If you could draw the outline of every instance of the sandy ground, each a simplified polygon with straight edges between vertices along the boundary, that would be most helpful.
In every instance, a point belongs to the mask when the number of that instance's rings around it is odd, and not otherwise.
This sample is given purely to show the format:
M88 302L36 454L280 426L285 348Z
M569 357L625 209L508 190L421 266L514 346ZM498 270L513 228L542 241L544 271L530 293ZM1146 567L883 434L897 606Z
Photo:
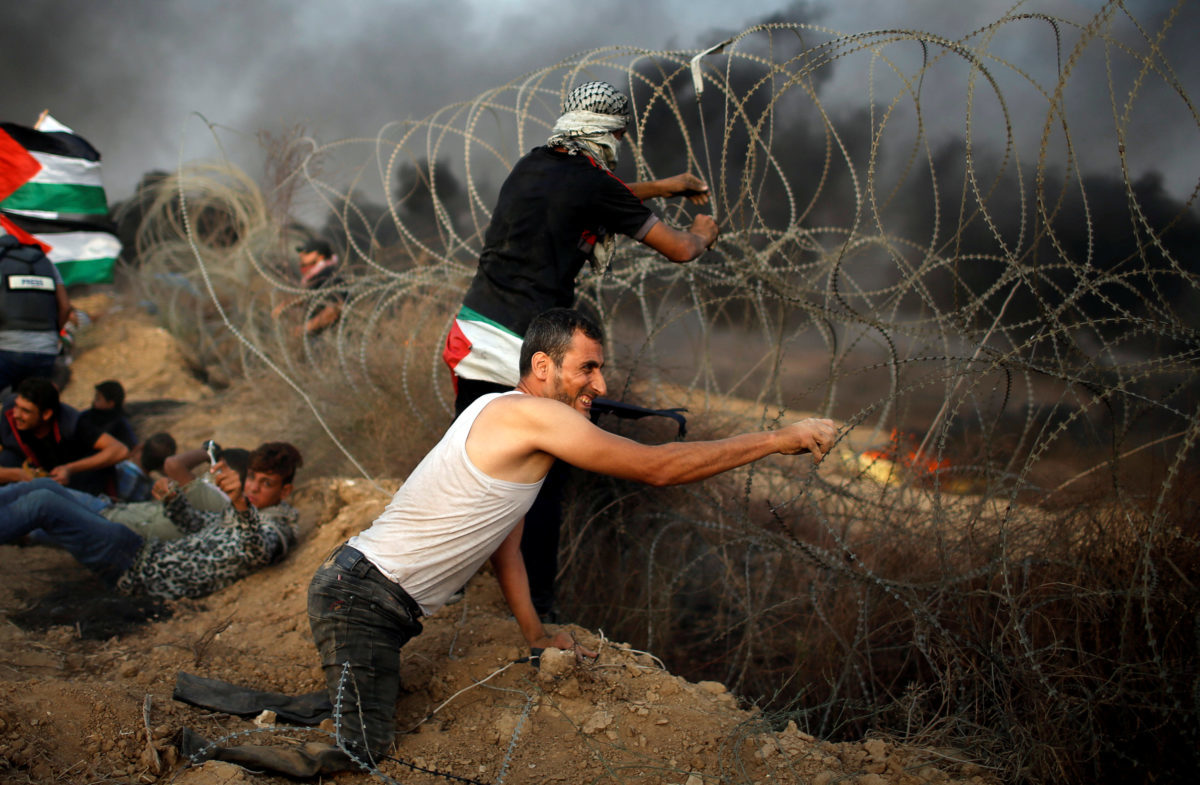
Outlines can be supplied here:
M38 547L0 546L0 783L286 783L287 779L212 761L194 767L178 753L178 734L186 726L213 740L251 730L232 743L292 744L325 738L321 730L271 724L268 718L238 718L172 700L176 675L182 671L269 691L301 694L323 688L305 614L306 584L328 551L370 523L388 496L363 480L326 479L301 483L293 499L301 511L305 538L285 562L204 599L157 606L116 599L64 552ZM425 620L425 632L401 652L404 694L398 703L395 757L419 767L482 783L624 782L645 783L856 783L987 782L980 769L954 761L952 752L898 747L880 738L836 745L810 737L793 726L771 728L719 683L689 683L661 669L652 653L637 652L596 632L573 627L578 638L601 653L596 663L549 657L540 670L521 659L528 653L489 573L473 579L464 600ZM105 378L122 378L131 401L168 397L191 402L178 410L176 435L186 441L232 425L212 421L211 394L190 377L177 346L146 314L99 299L89 303L95 320L83 341L64 400L82 406L90 401L92 385ZM457 782L388 760L381 773L407 783ZM241 442L253 443L265 423L236 422ZM346 773L324 780L350 784L376 781L370 774Z

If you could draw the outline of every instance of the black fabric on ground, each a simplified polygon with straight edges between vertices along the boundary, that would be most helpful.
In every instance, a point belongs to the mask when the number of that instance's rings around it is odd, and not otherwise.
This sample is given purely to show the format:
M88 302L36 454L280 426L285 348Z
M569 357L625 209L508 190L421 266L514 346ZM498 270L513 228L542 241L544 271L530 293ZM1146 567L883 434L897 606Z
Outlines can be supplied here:
M201 677L181 671L177 675L173 699L196 706L243 717L256 716L265 710L274 711L280 720L300 725L315 726L332 714L332 706L325 690L298 696L291 696L279 693L259 691L214 679Z

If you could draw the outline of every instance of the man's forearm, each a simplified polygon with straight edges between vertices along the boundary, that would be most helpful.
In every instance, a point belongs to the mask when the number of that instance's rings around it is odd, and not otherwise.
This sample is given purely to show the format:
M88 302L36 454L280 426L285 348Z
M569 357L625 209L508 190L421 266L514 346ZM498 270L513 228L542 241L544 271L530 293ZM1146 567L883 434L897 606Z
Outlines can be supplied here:
M708 188L704 181L694 175L685 172L681 174L649 181L641 181L627 184L628 188L641 200L653 198L668 198L678 196L686 196L696 201L707 202L707 194Z
M656 180L652 181L641 181L627 184L627 186L639 200L643 200L654 198L663 198L671 196L661 180Z
M654 451L653 459L644 466L642 481L655 486L679 485L698 481L737 467L745 465L778 451L776 447L775 433L770 430L756 433L744 434L719 440L702 442L676 442L654 445L650 448Z
M122 444L118 442L89 456L64 464L65 468L72 474L110 467L125 459L130 451Z
M525 639L531 644L546 636L545 629L532 603L527 574L521 561L518 569L511 565L501 565L493 558L493 566L504 597L518 624Z
M532 603L527 574L519 546L522 526L518 526L506 539L492 557L491 562L504 597L526 640L532 645L546 637L546 631Z
M207 451L202 448L191 449L169 457L164 461L163 473L180 485L185 485L194 479L193 469L201 463L209 459Z
M311 333L327 327L335 322L340 315L341 311L340 307L332 305L326 305L322 310L306 322L305 331Z
M25 481L30 478L28 471L21 468L0 468L0 483L9 483Z
M679 230L669 226L660 220L653 225L641 241L662 254L671 261L679 263L691 261L699 257L718 237L718 227L710 216L703 214L696 217L688 230Z

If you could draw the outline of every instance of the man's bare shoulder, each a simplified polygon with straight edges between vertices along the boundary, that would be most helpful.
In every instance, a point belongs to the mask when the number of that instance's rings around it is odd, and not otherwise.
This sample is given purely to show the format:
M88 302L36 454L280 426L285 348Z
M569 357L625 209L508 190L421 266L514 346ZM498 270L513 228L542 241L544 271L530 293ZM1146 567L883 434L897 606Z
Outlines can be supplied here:
M577 417L586 419L582 414L559 400L528 394L519 395L502 395L487 404L479 414L479 419L496 417L511 418L528 418L536 420L547 418Z
M554 457L561 457L563 439L578 443L587 441L584 429L593 427L584 416L558 400L526 394L501 396L487 403L477 416L466 439L467 455L482 472L496 479L524 483L535 482L545 475Z
M593 425L588 417L576 409L557 399L530 394L501 396L488 403L476 418L471 435L494 434L504 431L506 439L517 439L536 449L550 449L551 442L558 442L565 436L581 440L593 431L604 433Z

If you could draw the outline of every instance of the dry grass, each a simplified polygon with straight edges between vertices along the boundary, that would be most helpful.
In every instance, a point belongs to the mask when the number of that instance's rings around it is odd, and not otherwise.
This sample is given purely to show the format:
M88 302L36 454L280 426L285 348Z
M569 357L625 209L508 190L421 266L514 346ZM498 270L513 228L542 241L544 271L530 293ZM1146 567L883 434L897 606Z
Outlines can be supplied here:
M581 74L632 84L640 116L628 158L640 179L707 161L722 241L696 265L672 265L633 243L622 246L612 270L580 279L578 299L601 316L611 336L610 391L641 404L691 407L690 437L719 436L816 410L846 425L839 455L814 475L796 461L775 461L684 488L659 490L588 476L573 483L563 533L563 608L573 620L654 651L679 673L724 681L776 718L823 736L890 735L978 761L1000 779L1020 782L1180 781L1198 769L1196 466L1197 421L1195 207L1149 187L1054 168L1052 147L1105 148L1093 118L1072 116L1072 71L1021 95L1021 113L1045 112L1047 138L1017 161L1011 127L1003 151L933 145L920 123L893 122L893 115L841 117L809 86L834 61L916 44L928 56L894 93L892 107L919 117L922 80L1030 76L987 46L1048 21L1013 15L988 26L964 45L920 33L836 37L801 25L749 31L725 48L726 66L707 72L716 102L696 104L684 53L595 52L538 71L423 121L391 125L365 146L362 166L347 182L377 170L388 204L372 205L350 188L317 179L326 154L351 155L351 140L307 152L281 140L268 200L243 175L191 168L175 176L142 225L137 283L192 354L197 371L215 382L251 379L262 411L309 431L306 471L396 476L410 468L450 420L450 394L439 346L471 274L500 176L519 153L510 140L542 139L563 87ZM343 251L351 275L343 318L321 337L299 341L268 313L283 298L304 297L289 269L296 230L279 218L301 191L329 202L325 234ZM1163 74L1160 49L1115 44L1110 5L1088 27L1051 23L1072 59L1100 48L1140 74ZM421 199L391 192L404 168L424 160L428 177ZM891 475L863 462L863 451L890 446L897 465ZM667 221L687 226L690 206L655 204ZM647 441L671 436L642 425L621 429ZM961 107L966 127L979 120L970 101ZM1168 18L1154 35L1178 35ZM906 165L880 157L907 150Z
M661 493L589 476L578 484L566 539L581 556L572 561L568 603L582 623L652 648L685 676L725 680L781 721L792 719L817 736L858 738L871 731L928 747L951 748L993 770L1004 781L1059 782L1128 781L1152 769L1159 781L1184 781L1197 766L1197 618L1200 542L1194 515L1155 517L1145 509L1120 508L1111 498L1093 497L1093 504L1035 517L1042 523L1025 531L1001 521L971 527L968 519L906 532L867 523L846 537L811 510L777 516L733 503L742 489L727 484ZM1187 490L1174 499L1176 511L1194 509L1197 493Z

